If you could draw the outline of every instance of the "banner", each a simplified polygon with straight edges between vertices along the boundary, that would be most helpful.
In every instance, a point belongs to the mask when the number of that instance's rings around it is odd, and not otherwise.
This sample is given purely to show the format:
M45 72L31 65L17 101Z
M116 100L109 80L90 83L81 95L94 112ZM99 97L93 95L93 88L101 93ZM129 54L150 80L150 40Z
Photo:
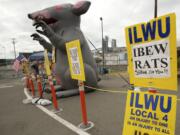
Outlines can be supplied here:
M79 40L76 40L66 43L66 50L67 52L69 65L72 79L76 79L78 80L85 81L85 77L84 68L83 60L80 46L80 42Z
M47 76L50 76L51 74L50 65L48 55L48 53L46 49L44 51L44 64Z
M177 90L177 60L176 37L176 17L174 13L166 15L153 19L146 23L141 23L136 25L130 26L125 28L126 38L126 42L128 54L128 62L130 78L130 83L136 86L149 87L163 89L173 90Z
M175 95L159 94L150 94L146 92L136 92L129 90L128 92L126 104L126 109L124 122L123 135L175 135L176 110L177 98Z

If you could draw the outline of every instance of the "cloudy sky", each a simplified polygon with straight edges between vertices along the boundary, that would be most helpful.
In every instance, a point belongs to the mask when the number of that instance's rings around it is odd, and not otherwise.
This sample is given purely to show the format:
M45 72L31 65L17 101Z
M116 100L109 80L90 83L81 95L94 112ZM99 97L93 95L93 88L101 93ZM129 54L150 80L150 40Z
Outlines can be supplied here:
M154 12L154 0L91 0L91 6L88 12L82 16L82 20L81 27L86 37L88 37L95 45L98 49L101 45L101 23L99 18L103 16L104 26L104 34L109 36L111 40L113 38L117 39L117 46L125 46L125 41L124 28L127 26L138 23L145 22L153 18ZM25 51L26 52L44 50L37 42L31 40L30 35L34 32L34 28L32 26L32 21L27 18L27 14L32 12L38 10L51 6L63 3L75 3L79 0L0 0L0 14L1 12L0 21L0 58L11 58L14 56L13 51L12 38L16 38L16 51L19 52ZM177 22L177 39L180 40L180 8L180 0L158 0L158 16L168 13L172 12L176 12Z

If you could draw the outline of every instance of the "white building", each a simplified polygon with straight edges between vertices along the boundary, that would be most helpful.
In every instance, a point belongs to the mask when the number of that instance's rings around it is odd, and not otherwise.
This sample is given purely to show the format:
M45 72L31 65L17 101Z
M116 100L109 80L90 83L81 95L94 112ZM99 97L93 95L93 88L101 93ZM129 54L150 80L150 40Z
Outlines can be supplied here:
M108 53L105 53L105 64L108 65L127 65L127 52L125 47L118 47L114 48L109 48L109 49Z
M108 49L108 52L105 52L104 55L105 61L105 65L127 65L127 54L126 47L115 47L115 48L113 47L112 49L112 47ZM97 57L102 59L102 52L100 47L97 52L97 50L92 50L92 51L94 58L98 58ZM103 62L99 63L101 65L102 63Z

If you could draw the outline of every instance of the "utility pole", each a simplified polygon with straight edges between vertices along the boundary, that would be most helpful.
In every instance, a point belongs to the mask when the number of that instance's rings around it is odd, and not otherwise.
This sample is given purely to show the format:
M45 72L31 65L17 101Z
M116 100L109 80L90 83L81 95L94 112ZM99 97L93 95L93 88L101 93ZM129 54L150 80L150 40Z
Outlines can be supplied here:
M157 18L157 7L158 9L157 2L159 1L155 0L154 9L154 18ZM156 92L158 91L153 88L147 88L150 90L147 90L151 93L158 93Z
M15 46L16 42L15 38L12 38L12 43L14 48L14 52L15 58L16 60L16 47Z
M101 24L102 36L102 52L103 66L103 71L105 67L104 53L104 44L103 31L103 19L104 18L100 17Z
M155 0L155 1L154 14L154 18L157 18L157 14L158 4L157 2L159 1Z

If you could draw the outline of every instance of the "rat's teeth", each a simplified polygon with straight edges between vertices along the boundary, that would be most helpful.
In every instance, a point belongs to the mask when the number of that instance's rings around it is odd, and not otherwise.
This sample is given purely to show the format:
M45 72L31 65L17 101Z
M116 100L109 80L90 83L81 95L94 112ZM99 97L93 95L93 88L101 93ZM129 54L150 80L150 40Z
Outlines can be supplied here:
M35 19L32 23L34 25L36 23Z

